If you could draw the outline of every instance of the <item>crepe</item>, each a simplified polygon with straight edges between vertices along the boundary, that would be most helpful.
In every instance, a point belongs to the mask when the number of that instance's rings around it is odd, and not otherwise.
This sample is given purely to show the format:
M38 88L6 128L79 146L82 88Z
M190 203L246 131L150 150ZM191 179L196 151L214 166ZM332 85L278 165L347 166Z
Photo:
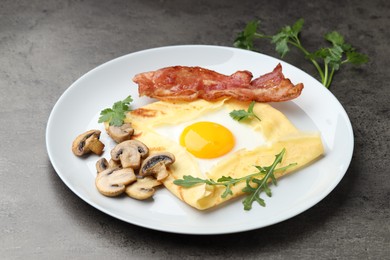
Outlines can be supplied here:
M176 158L175 163L169 167L169 177L163 181L164 186L174 195L189 205L200 210L212 208L243 194L241 190L245 186L245 182L237 184L232 187L233 195L221 198L224 188L202 184L187 188L176 185L172 182L177 179L181 179L186 175L202 178L209 178L216 180L223 176L230 176L234 178L242 177L257 171L254 165L265 166L271 165L275 159L275 155L286 149L282 162L277 167L282 167L294 163L298 165L289 168L284 172L275 172L275 177L279 178L307 165L321 156L324 152L322 141L319 133L306 133L299 130L291 123L285 115L268 104L264 103L256 103L254 107L254 113L261 118L261 121L255 120L247 120L243 123L239 122L234 123L243 125L264 136L265 143L253 149L244 148L226 155L206 171L202 173L198 160L174 139L163 136L157 132L159 127L174 127L179 124L193 120L202 120L203 116L223 108L230 110L248 109L249 102L242 102L226 100L222 100L215 102L210 102L203 100L199 100L191 102L175 103L160 101L152 103L128 113L125 122L131 122L136 131L133 137L147 145L151 153L163 151L167 151L174 154ZM246 138L237 134L235 138Z

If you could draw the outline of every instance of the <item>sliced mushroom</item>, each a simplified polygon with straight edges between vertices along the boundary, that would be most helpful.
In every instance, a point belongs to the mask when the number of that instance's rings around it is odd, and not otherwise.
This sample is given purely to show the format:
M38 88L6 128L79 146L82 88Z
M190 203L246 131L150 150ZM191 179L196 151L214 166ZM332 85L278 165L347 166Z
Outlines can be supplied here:
M98 160L95 165L96 167L97 172L99 173L109 168L109 164L105 158L102 158Z
M175 162L175 157L172 153L166 152L162 152L160 153L156 153L147 157L143 162L140 169L139 174L142 176L154 175L158 181L160 181L166 178L169 174L166 167L170 165Z
M128 140L116 145L112 150L111 153L112 160L116 161L120 161L123 168L131 167L131 168L135 169L139 169L141 162L141 158L145 158L147 155L149 151L145 144L139 141L135 140Z
M101 132L102 131L96 130L91 130L79 135L73 142L72 146L72 150L75 155L80 156L92 152L98 155L102 155L103 151L105 145L99 140Z
M137 179L137 181L130 185L126 187L125 193L129 196L136 199L140 200L144 200L149 198L153 196L155 192L154 186L155 187L161 185L161 182L157 181L154 177L148 176L143 178Z
M121 194L125 191L127 185L137 180L133 169L129 168L125 168L121 169L108 169L101 172L97 175L95 182L96 186L100 193L106 196L112 197L117 196Z
M112 169L117 168L118 168L122 167L120 161L115 161L111 159L110 159L108 163L108 168L114 168Z
M108 135L112 138L115 142L120 143L127 140L131 140L130 139L134 132L134 129L132 128L130 123L127 123L120 126L115 126L113 125L108 127L107 130Z

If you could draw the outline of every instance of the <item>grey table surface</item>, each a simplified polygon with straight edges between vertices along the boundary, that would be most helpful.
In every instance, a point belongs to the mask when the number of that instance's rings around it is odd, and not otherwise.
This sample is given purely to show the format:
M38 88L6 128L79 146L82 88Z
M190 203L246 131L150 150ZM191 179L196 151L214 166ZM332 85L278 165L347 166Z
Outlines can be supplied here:
M315 259L390 259L389 190L389 127L390 73L389 69L390 15L390 2L385 0L357 1L282 1L234 1L152 1L138 0L128 1L56 0L33 1L1 0L0 5L0 135L1 139L0 162L0 259L64 259L175 258L189 259L218 258ZM347 40L370 57L370 62L358 68L346 66L335 76L331 90L347 111L354 129L355 147L351 164L340 184L324 199L312 208L289 220L261 229L234 234L203 236L173 234L146 229L113 218L87 204L70 190L60 179L51 165L45 146L45 129L51 110L63 92L78 78L95 67L114 58L140 50L168 45L199 44L231 46L236 35L249 20L260 19L265 31L272 33L284 25L291 24L302 16L305 20L304 43L311 51L323 43L322 34L337 29ZM315 76L317 71L294 50L284 60ZM270 43L262 42L261 52L278 57Z

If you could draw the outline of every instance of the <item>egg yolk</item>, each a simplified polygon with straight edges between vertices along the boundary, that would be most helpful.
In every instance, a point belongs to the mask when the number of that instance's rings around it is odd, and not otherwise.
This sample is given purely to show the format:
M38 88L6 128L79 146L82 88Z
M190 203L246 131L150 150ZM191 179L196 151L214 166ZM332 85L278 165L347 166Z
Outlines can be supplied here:
M197 122L186 127L183 131L180 137L180 144L186 148L190 153L199 158L209 159L218 157L223 155L231 151L235 144L234 136L227 128L219 124L212 122Z

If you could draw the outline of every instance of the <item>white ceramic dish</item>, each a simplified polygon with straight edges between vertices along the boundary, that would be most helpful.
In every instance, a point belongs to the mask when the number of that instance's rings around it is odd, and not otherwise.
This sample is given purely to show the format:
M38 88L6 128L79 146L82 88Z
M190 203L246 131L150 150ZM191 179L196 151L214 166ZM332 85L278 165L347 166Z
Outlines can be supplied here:
M65 91L54 107L48 121L46 135L47 151L53 166L61 179L75 194L94 207L114 217L133 224L160 231L188 234L223 234L251 230L271 225L290 218L308 209L319 202L333 190L343 177L351 161L354 143L352 127L345 111L336 98L316 80L301 70L275 58L253 52L227 47L190 45L157 48L133 53L110 61L92 70L80 78ZM284 74L295 83L303 82L305 87L300 97L292 101L271 104L282 112L300 129L307 131L320 131L325 145L325 156L311 165L280 180L277 187L272 187L273 196L269 198L263 195L267 205L263 208L256 204L251 211L244 211L240 198L213 210L199 211L188 206L164 189L159 189L152 201L137 201L127 197L115 198L104 197L96 190L94 182L95 176L94 164L98 157L94 155L81 159L73 155L70 148L73 140L77 135L92 128L104 129L97 121L101 110L130 95L136 100L132 104L133 109L152 101L147 98L138 98L137 86L131 81L134 74L174 65L201 66L226 74L230 74L238 70L250 70L255 77L271 71L278 63L282 64ZM105 158L109 158L108 152L113 144L104 132L101 138L106 144Z

